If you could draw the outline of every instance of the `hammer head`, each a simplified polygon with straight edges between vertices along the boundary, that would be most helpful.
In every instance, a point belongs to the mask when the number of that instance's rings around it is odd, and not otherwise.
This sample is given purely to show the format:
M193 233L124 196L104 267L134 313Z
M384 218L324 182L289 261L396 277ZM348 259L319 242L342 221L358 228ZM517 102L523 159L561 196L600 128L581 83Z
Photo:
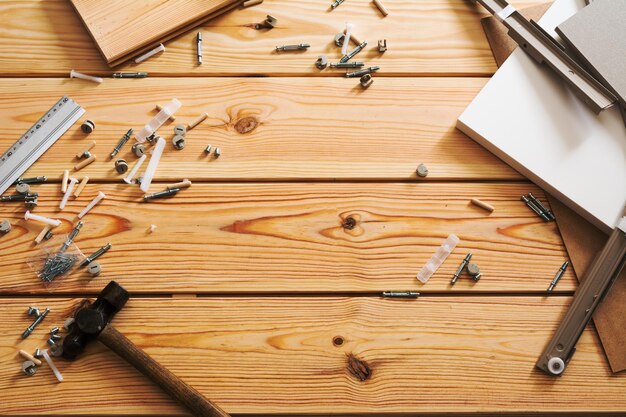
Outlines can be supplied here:
M115 281L111 281L101 292L94 303L89 304L77 311L75 315L75 322L71 325L69 335L64 339L63 346L63 357L70 360L75 359L84 349L88 342L92 339L96 338L113 317L125 304L129 298L129 293Z

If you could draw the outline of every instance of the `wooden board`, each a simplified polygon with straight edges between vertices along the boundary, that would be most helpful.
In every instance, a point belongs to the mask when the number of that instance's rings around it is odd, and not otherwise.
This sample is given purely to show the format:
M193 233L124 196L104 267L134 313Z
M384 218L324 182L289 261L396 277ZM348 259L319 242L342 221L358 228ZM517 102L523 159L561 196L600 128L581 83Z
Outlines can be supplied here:
M127 64L115 69L129 71L148 71L151 76L193 75L198 76L268 75L335 76L331 71L318 72L313 63L319 54L326 54L334 60L340 55L333 42L334 35L342 30L348 18L356 25L355 33L367 34L371 47L362 54L367 61L383 68L376 77L429 75L454 76L489 76L497 69L480 24L480 17L485 15L484 8L462 0L400 0L386 1L391 14L384 19L368 0L351 0L329 13L330 0L303 0L298 2L295 14L293 0L265 0L262 5L230 12L167 43L167 52L139 65ZM70 69L103 75L111 72L68 0L2 0L0 6L0 73L12 76L69 76ZM306 53L276 55L271 53L278 44L308 42L312 48ZM267 32L254 30L251 25L262 21L268 13L279 19L279 27ZM204 65L196 65L194 37L198 29L204 33ZM375 50L377 39L388 39L389 49L382 57ZM544 0L517 0L512 2L517 8L540 3Z
M100 259L104 273L97 279L90 279L86 271L80 270L54 288L55 293L97 293L111 279L119 279L130 291L145 293L303 293L307 292L354 293L411 290L425 292L534 292L543 295L550 281L567 256L555 223L544 223L518 199L520 195L530 191L546 201L540 190L528 184L487 183L483 184L375 184L258 183L242 184L222 183L212 185L196 184L171 199L142 204L140 189L124 185L89 185L78 200L70 202L62 213L57 212L62 193L57 185L38 186L41 204L36 213L65 220L57 232L62 236L73 228L75 216L100 189L109 197L82 220L86 223L75 242L88 254L110 241L114 248ZM0 293L47 292L25 263L34 254L33 240L41 228L40 224L23 221L23 204L0 205L0 218L9 218L15 230L0 239L0 270L13 271L0 282ZM462 239L456 250L426 285L419 284L415 276L450 232ZM484 277L476 284L465 275L453 288L448 282L468 251L474 254L473 261L480 266ZM555 290L571 292L577 286L570 268ZM468 203L476 195L498 208L491 215ZM354 228L345 227L347 218L355 219ZM159 226L152 235L147 232L151 223ZM61 237L52 246L61 246Z
M422 162L429 167L430 173L426 180L475 179L518 179L522 177L453 127L455 120L484 84L485 79L432 78L380 79L365 93L355 80L290 78L242 79L169 78L138 80L107 80L99 86L79 80L43 79L0 79L0 149L7 149L61 94L69 95L87 110L85 117L96 122L96 130L90 135L82 134L79 122L52 147L26 175L45 175L58 179L64 169L72 168L78 161L73 157L91 140L98 142L93 151L98 157L98 161L80 172L95 180L119 181L108 155L128 128L139 129L155 115L155 103L167 103L175 96L183 103L176 123L187 123L205 111L211 116L188 135L185 150L176 151L171 144L174 123L167 124L159 130L168 143L157 173L157 179L169 181L186 177L195 180L254 180L351 179L416 180L415 168ZM223 155L217 161L206 157L204 150L208 143L220 147ZM135 160L129 143L119 155L131 163Z
M108 64L114 66L139 55L176 36L236 7L244 0L191 0L159 1L149 0L128 2L124 0L70 0L73 6Z
M561 378L548 377L533 366L570 301L570 297L426 297L410 301L384 300L360 297L306 298L231 298L163 299L132 299L114 320L114 325L140 347L230 413L245 414L283 414L398 413L402 414L477 412L499 414L528 411L541 414L549 412L621 415L626 408L626 374L611 376L592 328L585 330L574 359ZM24 298L3 301L0 307L0 393L3 414L18 415L138 415L179 415L184 413L156 387L95 341L75 363L56 361L66 381L58 384L45 364L33 379L19 376L17 348L31 350L45 344L47 327L61 324L79 300ZM29 322L24 309L29 305L47 306L52 310L44 325L23 342L18 335ZM34 385L42 394L30 401ZM335 347L339 337L344 343ZM356 371L367 367L370 372Z

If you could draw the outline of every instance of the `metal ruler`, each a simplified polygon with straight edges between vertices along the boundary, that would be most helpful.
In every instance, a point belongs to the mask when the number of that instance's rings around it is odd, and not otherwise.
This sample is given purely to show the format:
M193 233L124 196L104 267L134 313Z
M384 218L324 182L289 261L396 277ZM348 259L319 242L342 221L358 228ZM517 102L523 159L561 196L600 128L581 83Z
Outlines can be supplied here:
M85 113L85 110L69 97L64 96L51 108L32 126L0 157L0 194L4 193L14 182Z

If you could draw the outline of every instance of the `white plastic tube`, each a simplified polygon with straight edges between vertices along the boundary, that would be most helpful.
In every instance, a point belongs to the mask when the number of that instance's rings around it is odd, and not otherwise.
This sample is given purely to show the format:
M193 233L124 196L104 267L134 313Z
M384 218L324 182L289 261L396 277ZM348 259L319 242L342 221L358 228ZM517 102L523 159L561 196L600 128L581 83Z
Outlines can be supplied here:
M75 186L78 181L76 178L70 178L70 181L68 185L65 193L59 206L59 207L62 211L64 209L73 190Z
M350 43L351 34L352 30L354 27L354 25L350 23L346 23L346 27L344 41L342 47L342 55L346 55L348 51L348 47Z
M25 216L25 220L33 220L37 221L56 227L60 225L61 221L57 219L52 219L42 216L30 213L30 211L26 211Z
M103 82L103 79L99 77L92 76L85 74L79 72L72 69L70 73L70 78L77 78L93 82L99 84Z
M52 370L55 376L59 382L63 382L63 376L55 365L48 353L48 349L44 349L42 352L44 358Z
M143 154L136 163L132 169L127 176L123 179L127 184L131 184L133 180L133 179L141 166L147 157L147 155Z
M174 97L171 102L164 106L158 114L135 135L135 137L139 142L143 142L151 135L181 107L181 102Z
M80 219L86 215L89 211L103 199L107 196L104 193L100 191L96 197L78 214L78 218Z
M422 283L426 283L446 259L458 244L460 240L456 235L450 234L444 242L417 275L417 279Z
M143 192L147 192L149 188L159 163L160 158L163 152L165 145L165 141L161 136L155 145L147 168L142 178L140 187Z
M160 52L165 51L165 48L163 44L160 44L159 46L151 50L140 56L135 59L135 63L138 64L146 60Z

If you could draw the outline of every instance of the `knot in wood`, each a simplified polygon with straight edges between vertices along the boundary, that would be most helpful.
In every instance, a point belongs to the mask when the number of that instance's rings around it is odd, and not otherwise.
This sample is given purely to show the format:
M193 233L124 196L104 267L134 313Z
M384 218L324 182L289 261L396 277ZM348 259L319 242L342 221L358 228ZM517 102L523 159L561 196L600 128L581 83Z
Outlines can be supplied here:
M370 378L372 372L370 368L366 362L362 360L357 358L354 355L350 354L348 356L348 371L359 381L363 382Z
M357 224L357 220L350 216L349 216L348 217L344 219L342 223L342 227L347 230L351 230L355 228Z
M253 130L258 126L258 122L255 117L245 117L241 119L235 124L235 129L238 133L243 134L249 133Z

